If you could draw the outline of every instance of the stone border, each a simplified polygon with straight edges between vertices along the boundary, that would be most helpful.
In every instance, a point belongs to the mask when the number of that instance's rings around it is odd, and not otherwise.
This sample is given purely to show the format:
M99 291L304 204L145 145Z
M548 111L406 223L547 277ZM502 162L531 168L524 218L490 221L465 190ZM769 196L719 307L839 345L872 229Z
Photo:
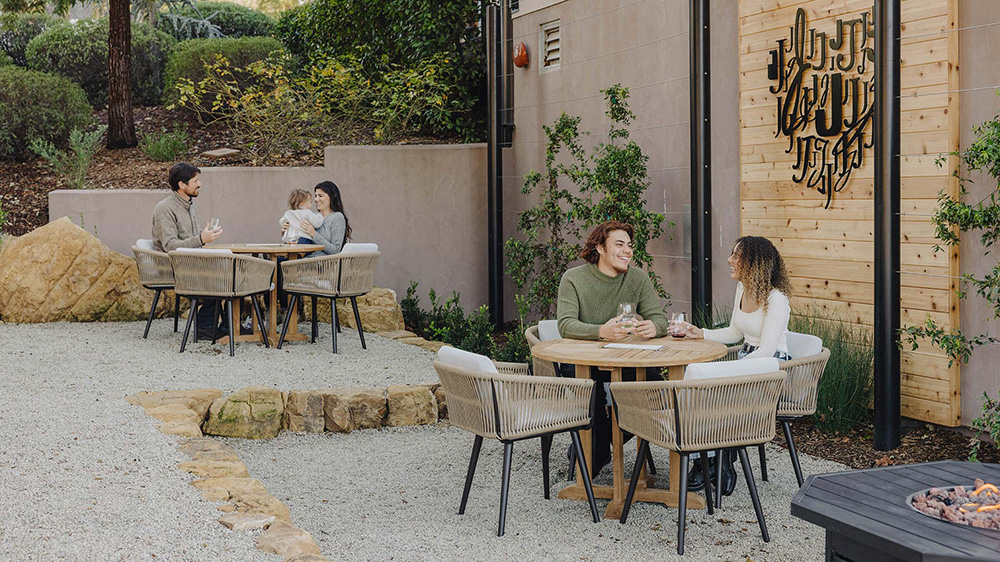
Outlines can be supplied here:
M186 437L177 448L191 458L176 467L197 477L191 483L207 501L223 502L217 509L225 513L217 522L232 530L265 530L256 541L257 549L284 557L284 562L332 562L320 554L320 547L308 532L293 525L289 507L269 493L261 480L253 478L233 448L203 434L232 437L269 438L276 436L281 429L312 433L327 431L345 433L358 429L430 424L447 417L447 404L439 383L420 385L393 385L384 389L348 387L322 390L282 392L270 387L247 387L225 397L219 389L143 392L125 397L127 402L143 407L147 415L163 422L158 426L162 433Z

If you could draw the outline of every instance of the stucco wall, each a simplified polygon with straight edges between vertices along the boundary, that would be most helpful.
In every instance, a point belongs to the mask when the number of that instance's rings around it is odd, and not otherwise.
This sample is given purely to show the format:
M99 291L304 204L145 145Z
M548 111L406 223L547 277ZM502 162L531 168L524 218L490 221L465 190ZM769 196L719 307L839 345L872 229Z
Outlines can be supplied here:
M975 138L971 131L972 127L995 117L1000 109L995 89L1000 83L1000 60L995 56L1000 44L996 26L960 30L960 89L987 88L979 91L965 91L960 94L961 146L966 149ZM967 425L981 415L982 397L984 391L995 397L1000 389L1000 345L989 345L975 351L968 365L962 367L962 423ZM967 334L977 334L988 330L995 336L1000 335L1000 321L991 318L991 311L978 296L970 295L968 299L960 302L961 328ZM960 260L962 271L981 275L997 263L999 253L995 247L990 255L985 255L976 235L965 235L961 247ZM993 0L963 0L959 6L960 28L1000 22L1000 3ZM996 187L996 182L982 175L976 175L974 184L968 185L970 202L976 202Z
M402 297L411 280L420 281L423 295L429 287L442 291L459 290L467 308L485 303L487 278L486 249L486 157L484 144L463 145L328 147L324 168L206 168L202 170L202 190L196 202L200 218L219 217L225 232L218 242L280 242L278 220L285 210L289 190L296 188L310 189L318 182L331 179L339 185L356 242L378 242L383 257L376 274L376 284L394 289ZM59 190L49 193L49 219L54 220L64 216L93 233L113 250L130 255L135 239L151 237L151 215L156 203L169 195L168 190Z

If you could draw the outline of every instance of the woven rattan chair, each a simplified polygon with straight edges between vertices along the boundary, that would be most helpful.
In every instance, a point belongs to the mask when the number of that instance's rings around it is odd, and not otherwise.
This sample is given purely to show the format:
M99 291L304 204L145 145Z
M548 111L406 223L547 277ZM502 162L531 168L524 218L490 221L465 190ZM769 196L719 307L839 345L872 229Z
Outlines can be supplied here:
M548 376L553 377L558 376L558 366L552 362L532 357L532 364L533 374L537 376ZM539 343L553 339L552 335L557 335L558 331L554 334L549 334L549 336L543 339L540 335L540 324L528 328L525 332L525 337L528 343L530 349ZM541 322L556 322L553 320L549 320Z
M367 349L356 298L369 292L374 286L374 275L380 256L376 244L345 244L343 251L334 255L286 261L282 263L283 290L291 296L278 344L278 350L283 345L291 314L301 296L312 297L312 343L317 335L317 298L329 298L331 302L331 322L333 337L333 352L337 354L337 333L339 329L339 320L336 308L336 298L350 298L362 347Z
M577 453L582 456L582 447L578 431L591 427L594 404L594 382L590 380L511 375L495 372L494 365L488 358L444 346L434 364L447 399L451 424L474 434L475 438L459 510L460 515L465 512L483 438L498 439L504 444L504 450L498 536L504 536L513 444L518 441L569 432ZM587 467L583 465L583 478L594 523L600 521ZM548 455L543 442L544 497L549 500Z
M618 382L610 385L620 427L642 439L635 465L641 467L652 443L676 452L680 455L680 478L677 553L683 555L687 498L688 462L691 454L700 453L709 515L714 513L708 466L707 451L735 448L738 452L764 542L770 541L745 447L769 442L775 434L775 412L786 374L780 371L766 374L696 380L641 382ZM620 522L626 522L641 471L634 468Z
M141 286L154 291L154 296L143 335L146 340L152 322L161 293L166 290L174 290L174 276L169 257L166 253L156 251L153 241L148 239L139 239L132 248L136 262ZM174 332L178 332L180 296L175 293L174 310Z
M213 250L191 251L179 250L168 253L174 271L176 292L192 300L180 351L184 351L199 302L225 300L230 356L235 356L235 337L238 333L233 320L232 299L250 296L252 301L265 347L269 347L266 328L263 323L263 309L257 298L271 289L271 280L276 265L271 261L244 255L236 255L229 252Z

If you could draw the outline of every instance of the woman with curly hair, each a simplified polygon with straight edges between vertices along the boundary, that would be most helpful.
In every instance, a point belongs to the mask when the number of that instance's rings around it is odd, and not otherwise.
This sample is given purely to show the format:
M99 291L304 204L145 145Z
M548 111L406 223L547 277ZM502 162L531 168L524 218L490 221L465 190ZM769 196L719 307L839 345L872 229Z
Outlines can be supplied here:
M784 263L778 251L766 237L746 236L737 240L731 255L727 261L731 268L731 276L738 281L732 315L729 326L719 329L702 329L689 324L672 328L672 334L691 338L703 338L729 345L744 341L743 347L738 354L740 359L746 358L773 357L785 362L790 359L786 338L790 313L789 300L791 289Z

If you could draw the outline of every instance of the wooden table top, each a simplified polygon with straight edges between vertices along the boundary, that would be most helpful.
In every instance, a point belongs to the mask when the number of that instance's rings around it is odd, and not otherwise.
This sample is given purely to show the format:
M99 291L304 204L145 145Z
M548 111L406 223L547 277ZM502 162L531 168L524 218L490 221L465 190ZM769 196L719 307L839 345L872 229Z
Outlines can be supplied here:
M325 249L323 245L313 244L210 244L203 247L210 249L228 250L238 254L279 254L281 255L294 253L299 254L305 254Z
M700 339L678 339L668 336L650 339L645 339L635 335L616 342L564 339L543 342L534 346L531 351L532 355L540 359L557 362L600 367L670 367L712 361L726 355L727 347L721 343ZM610 343L619 343L663 346L658 350L603 348Z

